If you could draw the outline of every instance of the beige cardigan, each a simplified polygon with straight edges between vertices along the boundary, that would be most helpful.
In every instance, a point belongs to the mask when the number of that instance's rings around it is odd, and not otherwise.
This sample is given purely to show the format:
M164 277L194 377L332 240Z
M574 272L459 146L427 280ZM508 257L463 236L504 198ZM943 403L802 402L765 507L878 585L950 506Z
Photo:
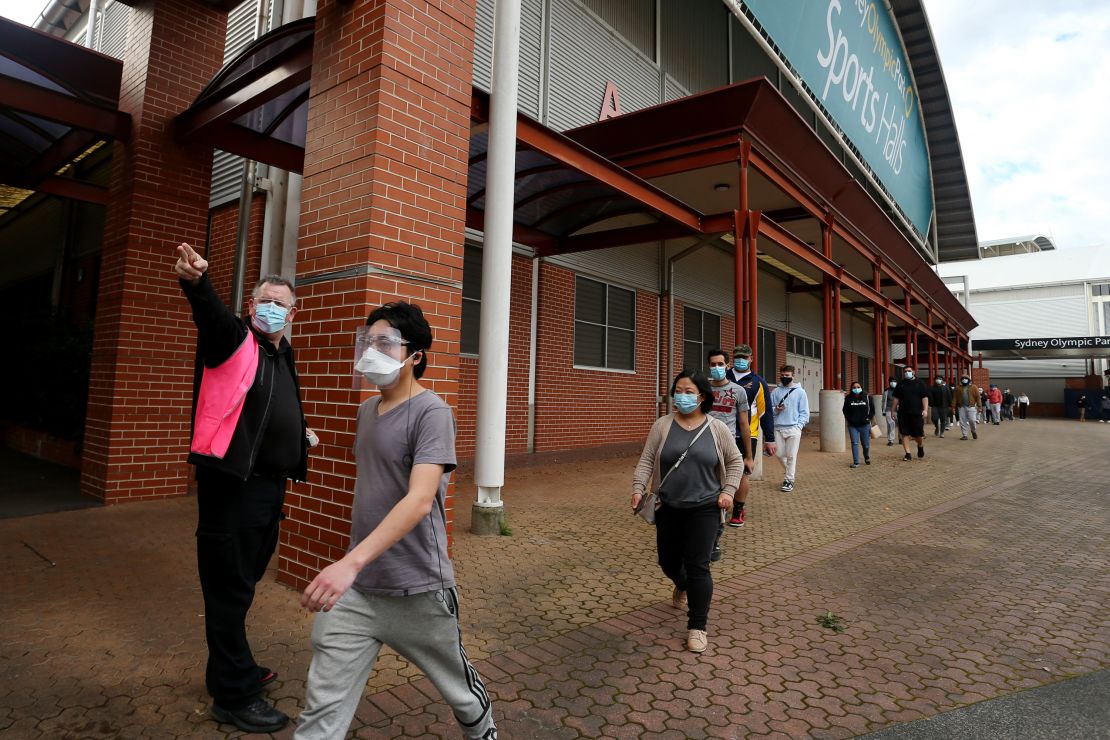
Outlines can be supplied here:
M657 490L661 481L660 455L670 430L674 417L674 413L658 418L651 428L640 459L634 472L633 493L645 494L651 481L651 490ZM716 472L723 493L734 496L742 478L744 467L742 456L727 425L721 421L712 417L707 417L717 450L718 462Z

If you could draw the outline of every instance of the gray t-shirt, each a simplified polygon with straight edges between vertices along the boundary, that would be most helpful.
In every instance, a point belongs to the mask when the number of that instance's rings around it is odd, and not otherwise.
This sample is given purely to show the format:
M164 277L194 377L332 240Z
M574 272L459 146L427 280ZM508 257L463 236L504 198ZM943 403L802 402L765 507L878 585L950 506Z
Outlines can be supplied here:
M730 430L734 438L739 437L737 416L738 412L745 412L749 410L749 403L746 391L739 385L730 381L724 385L718 386L711 385L714 398L713 405L710 415L724 422Z
M663 503L676 508L693 508L716 500L721 487L717 474L718 457L713 432L707 429L696 441L679 467L670 474L659 490ZM673 421L660 455L660 475L665 476L696 435L702 430L700 426L689 432Z
M453 566L448 558L444 511L449 475L456 467L454 419L450 408L433 392L425 391L383 414L377 414L381 397L369 398L358 409L355 454L357 469L352 520L351 549L367 537L408 493L412 465L425 463L442 465L444 470L432 512L405 536L359 573L353 586L360 591L377 595L402 596L455 587Z

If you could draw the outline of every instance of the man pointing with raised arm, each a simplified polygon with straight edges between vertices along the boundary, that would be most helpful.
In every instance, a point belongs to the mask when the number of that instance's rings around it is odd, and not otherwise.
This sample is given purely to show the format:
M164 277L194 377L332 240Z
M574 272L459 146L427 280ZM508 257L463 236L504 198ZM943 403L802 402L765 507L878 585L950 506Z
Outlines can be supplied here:
M277 676L256 663L246 636L245 621L261 578L276 547L286 484L290 478L302 482L306 476L308 447L316 445L316 437L305 425L292 349L283 332L297 314L292 283L277 275L259 281L249 305L249 321L236 317L218 297L207 276L208 262L184 242L176 248L175 272L189 302L197 329L198 376L194 384L195 404L189 462L196 466L198 510L197 545L198 569L205 606L205 629L208 651L206 686L213 699L211 716L247 732L275 732L283 727L289 718L262 697L263 688Z

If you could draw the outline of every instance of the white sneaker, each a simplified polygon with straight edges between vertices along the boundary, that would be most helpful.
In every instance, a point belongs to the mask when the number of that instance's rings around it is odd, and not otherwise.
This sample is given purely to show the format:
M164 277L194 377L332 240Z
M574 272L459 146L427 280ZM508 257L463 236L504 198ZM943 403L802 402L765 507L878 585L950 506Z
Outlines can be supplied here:
M692 629L688 631L687 647L691 651L697 653L701 653L705 651L707 647L707 633L703 630Z

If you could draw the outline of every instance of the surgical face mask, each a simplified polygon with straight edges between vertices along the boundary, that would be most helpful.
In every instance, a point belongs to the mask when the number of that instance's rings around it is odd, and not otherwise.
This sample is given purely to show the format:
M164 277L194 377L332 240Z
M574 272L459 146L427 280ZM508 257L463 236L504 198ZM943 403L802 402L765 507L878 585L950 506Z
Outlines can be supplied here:
M710 368L710 375L713 380L723 380L726 376L726 368L722 366L714 366Z
M897 382L892 380L890 383L890 387L893 388L894 388L897 386Z
M904 373L904 377L908 380L910 380L914 378L914 373L911 371L907 371Z
M255 313L253 319L254 326L266 334L273 334L281 331L285 328L288 311L285 307L273 302L261 302L255 304Z
M686 414L693 412L699 405L697 394L677 393L674 396L674 404L679 411Z
M853 394L861 394L862 392L862 388L857 387L854 387L850 389Z
M943 380L939 378L937 378L935 382L937 383L935 384L941 385L943 384Z
M780 375L780 381L783 386L787 386L791 384L793 379L792 376Z
M965 386L969 385L970 382L969 379L961 379L961 385Z
M400 361L379 351L372 346L367 348L355 366L356 371L363 375L369 382L383 389L388 389L397 383L401 368L416 354L411 355Z
M733 363L734 367L737 371L746 372L749 370L750 364L750 360L741 358L736 358Z

